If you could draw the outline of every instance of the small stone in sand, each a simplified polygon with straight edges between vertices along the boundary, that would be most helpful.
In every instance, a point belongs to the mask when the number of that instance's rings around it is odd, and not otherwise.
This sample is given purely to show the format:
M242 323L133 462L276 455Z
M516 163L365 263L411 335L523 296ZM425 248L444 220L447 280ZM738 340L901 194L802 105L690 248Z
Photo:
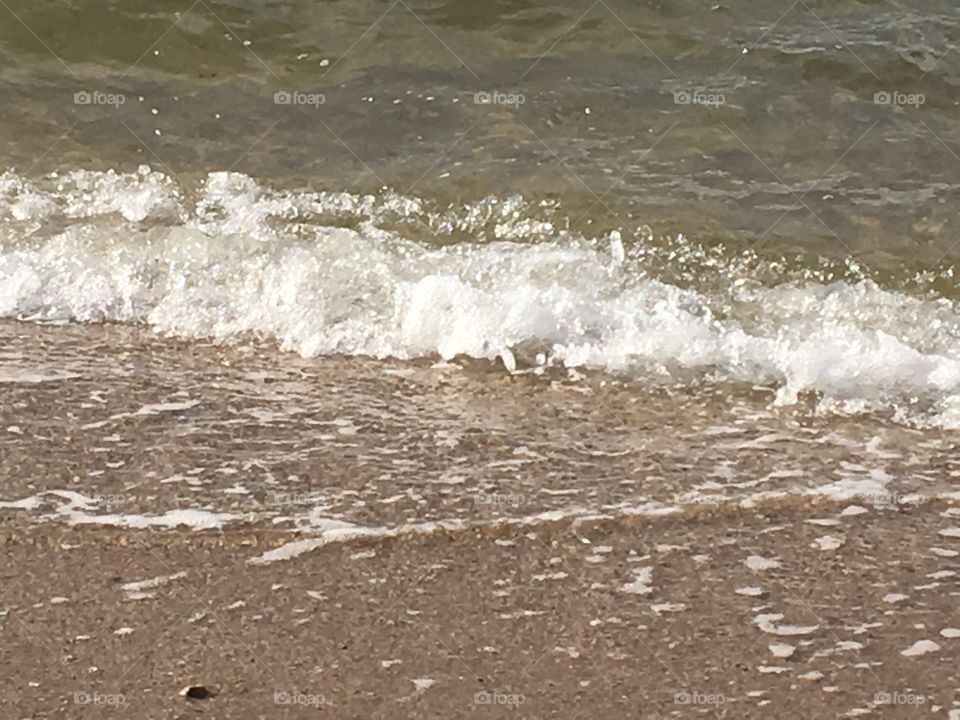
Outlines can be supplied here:
M186 686L180 691L180 695L190 700L202 700L209 699L215 696L215 693L203 686Z

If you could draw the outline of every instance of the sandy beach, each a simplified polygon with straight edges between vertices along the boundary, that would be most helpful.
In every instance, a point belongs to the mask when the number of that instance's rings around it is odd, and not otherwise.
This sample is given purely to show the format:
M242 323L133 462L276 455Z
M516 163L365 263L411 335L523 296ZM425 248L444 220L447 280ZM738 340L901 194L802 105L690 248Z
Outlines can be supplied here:
M357 0L0 2L0 719L518 718L823 720L836 718L960 720L960 109L960 15L948 0L806 2Z
M806 419L800 410L757 418L768 396L744 394L738 404L657 402L657 394L626 382L509 375L468 367L294 359L264 348L190 345L120 325L45 327L7 321L0 418L0 469L7 481L0 511L0 655L4 717L257 718L298 717L751 718L960 716L960 584L960 507L949 479L955 471L948 433L924 434L871 421L835 426Z
M678 517L576 525L560 522L332 543L290 559L264 563L270 552L298 541L298 536L255 527L219 532L140 531L26 526L9 520L2 527L0 605L5 717L263 718L320 716L349 718L490 717L795 718L960 716L960 622L957 575L960 546L960 509L937 502L895 509L820 502L770 510L712 508ZM212 696L193 700L180 694L188 686L204 687Z

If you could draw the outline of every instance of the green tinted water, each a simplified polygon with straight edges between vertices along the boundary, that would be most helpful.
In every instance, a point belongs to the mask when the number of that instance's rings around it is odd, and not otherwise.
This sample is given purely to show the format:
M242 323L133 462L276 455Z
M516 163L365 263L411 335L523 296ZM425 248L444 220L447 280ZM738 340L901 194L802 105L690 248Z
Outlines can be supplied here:
M955 91L960 73L960 23L946 2L915 3L913 10L882 2L633 3L625 0L544 5L525 2L141 2L9 2L0 9L0 59L4 67L0 113L0 159L5 167L33 175L72 167L129 169L144 162L175 175L188 187L213 170L232 169L281 184L371 192L385 186L439 206L514 194L557 204L563 227L590 236L619 228L629 244L646 225L658 236L684 233L711 247L723 243L737 253L750 249L775 260L818 268L821 255L844 273L851 262L893 284L910 284L925 270L941 294L953 294L953 280L945 272L959 255L956 210L960 180L960 111Z

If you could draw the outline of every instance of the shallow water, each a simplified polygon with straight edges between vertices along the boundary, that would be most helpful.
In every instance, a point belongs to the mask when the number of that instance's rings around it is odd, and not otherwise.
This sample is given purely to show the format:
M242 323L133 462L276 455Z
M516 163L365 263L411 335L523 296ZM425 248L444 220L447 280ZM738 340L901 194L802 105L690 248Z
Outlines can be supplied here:
M251 341L229 347L167 340L127 325L50 326L3 322L0 327L4 350L0 358L0 467L5 487L0 515L46 521L146 527L185 525L201 528L266 523L279 531L478 524L700 512L725 505L792 504L810 499L855 499L886 512L926 497L952 497L960 471L956 440L949 431L907 429L872 415L835 420L821 415L811 402L772 409L773 391L729 385L651 386L648 382L559 369L511 375L483 363L445 363L330 357L303 359Z
M371 190L383 186L449 204L519 193L533 203L555 198L575 231L589 235L617 227L631 238L644 223L658 233L765 246L775 254L797 249L838 257L849 255L890 270L906 263L919 272L957 253L951 206L958 196L958 114L956 96L958 20L945 2L918 3L912 10L889 3L651 3L601 2L563 7L504 1L492 3L300 2L120 3L10 3L0 35L5 66L0 138L6 162L19 170L132 169L142 162L174 172L190 185L211 170L236 169L254 177L335 190ZM475 94L497 92L522 104L477 104ZM276 105L275 92L301 93L304 104ZM102 93L87 105L75 105L74 92ZM876 93L890 94L894 104L876 104ZM310 103L306 95L323 95L323 104ZM111 95L123 95L123 105L109 104Z
M147 406L168 407L211 391L224 352L248 372L283 378L280 409L240 376L204 414L203 431L169 476L199 468L197 504L227 512L267 512L205 476L260 485L257 452L220 477L215 438L266 435L279 462L305 462L298 441L313 437L334 475L306 483L347 493L342 466L356 467L378 499L367 513L353 496L327 502L332 518L372 523L461 517L456 507L489 490L539 498L516 514L674 502L710 490L802 492L834 482L862 482L868 494L940 492L951 483L949 431L960 426L960 312L955 274L960 244L955 228L960 148L958 21L947 4L835 3L588 3L568 8L516 2L366 2L28 3L17 0L1 7L0 208L0 316L43 326L3 325L9 347L0 362L7 425L17 427L30 395L51 387L50 408L70 397L81 441L93 446ZM37 451L40 434L12 434L7 501L30 498L40 465L56 464L68 441ZM85 443L77 477L124 495L129 464L102 467ZM461 465L483 472L448 485L441 509L410 492ZM152 352L160 365L140 391L126 372L91 384L89 378ZM465 452L457 428L479 404L501 424L476 426L483 441ZM191 407L145 414L192 436ZM302 470L280 472L270 492L299 492ZM340 432L338 422L383 424L374 437ZM97 392L113 397L106 419L84 407ZM600 455L574 453L583 432ZM335 428L314 429L303 415L320 414ZM393 387L409 373L419 389Z

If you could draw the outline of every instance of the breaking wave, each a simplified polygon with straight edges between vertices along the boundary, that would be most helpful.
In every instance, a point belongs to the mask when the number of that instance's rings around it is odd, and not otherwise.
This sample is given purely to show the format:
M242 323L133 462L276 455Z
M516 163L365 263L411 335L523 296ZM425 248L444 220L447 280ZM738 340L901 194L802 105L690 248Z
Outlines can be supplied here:
M283 349L307 356L342 354L406 359L431 356L500 359L510 370L558 365L645 374L653 378L703 377L776 387L777 404L794 404L803 392L819 393L821 407L838 412L890 411L900 421L916 422L921 409L926 423L960 427L960 313L954 301L883 288L869 279L828 282L789 277L774 285L732 271L723 287L671 282L651 272L645 242L624 243L617 231L590 240L562 228L545 204L531 204L521 198L490 199L454 212L428 212L419 200L386 194L380 196L272 190L241 174L211 173L193 197L167 176L144 168L130 174L77 171L32 183L10 172L0 177L0 316L42 321L113 321L145 323L157 331L183 337L229 339L251 334L276 340ZM474 241L454 241L458 232Z

